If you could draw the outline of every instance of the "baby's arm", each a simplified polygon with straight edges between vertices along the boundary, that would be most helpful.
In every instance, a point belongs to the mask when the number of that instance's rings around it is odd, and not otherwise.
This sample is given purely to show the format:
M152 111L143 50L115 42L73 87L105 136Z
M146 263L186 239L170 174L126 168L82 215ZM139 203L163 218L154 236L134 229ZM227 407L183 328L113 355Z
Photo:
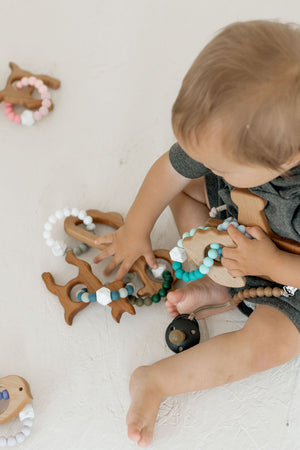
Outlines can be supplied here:
M165 208L177 194L183 190L190 180L176 172L172 166L169 159L169 152L165 152L153 165L150 169L127 215L124 225L115 232L101 237L94 241L98 244L107 244L107 248L94 258L94 262L97 263L112 255L113 257L105 271L106 275L110 273L119 265L121 265L116 275L115 279L122 279L126 274L134 263L140 256L144 256L148 264L152 267L156 267L156 261L151 247L150 234L153 227L157 219Z
M290 253L280 250L264 232L260 227L247 227L246 230L253 238L252 240L248 239L232 225L227 230L230 236L237 246L236 248L223 248L223 254L222 263L227 269L230 274L235 277L240 276L260 276L264 275L276 282L280 284L292 286L300 289L300 255Z

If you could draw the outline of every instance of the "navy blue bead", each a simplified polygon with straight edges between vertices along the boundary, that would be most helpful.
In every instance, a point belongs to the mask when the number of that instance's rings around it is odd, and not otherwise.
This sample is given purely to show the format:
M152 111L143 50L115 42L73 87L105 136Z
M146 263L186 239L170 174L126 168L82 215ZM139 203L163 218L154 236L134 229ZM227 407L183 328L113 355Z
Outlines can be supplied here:
M2 392L0 392L0 400L2 400Z

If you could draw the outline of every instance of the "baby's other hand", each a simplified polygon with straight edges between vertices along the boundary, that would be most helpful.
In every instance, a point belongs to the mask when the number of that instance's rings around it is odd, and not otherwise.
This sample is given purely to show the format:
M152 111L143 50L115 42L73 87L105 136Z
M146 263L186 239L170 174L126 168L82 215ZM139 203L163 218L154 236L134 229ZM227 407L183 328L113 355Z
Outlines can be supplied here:
M115 280L122 280L135 262L140 256L144 256L147 263L151 268L156 268L157 264L151 245L150 237L142 235L140 237L134 230L127 229L125 224L113 233L102 236L95 240L95 244L99 245L103 245L107 246L94 258L94 263L98 263L111 256L113 256L104 271L104 275L109 275L116 267L120 265L120 267L115 277Z

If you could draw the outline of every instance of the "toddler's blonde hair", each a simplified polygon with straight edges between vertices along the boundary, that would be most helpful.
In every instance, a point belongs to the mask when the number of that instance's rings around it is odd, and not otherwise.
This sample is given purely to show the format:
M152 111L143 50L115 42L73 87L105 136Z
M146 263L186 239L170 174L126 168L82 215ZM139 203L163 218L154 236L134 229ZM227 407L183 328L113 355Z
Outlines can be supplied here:
M225 27L201 52L184 78L181 88L172 110L172 124L175 133L187 142L193 135L197 140L205 130L214 130L214 124L221 123L223 143L237 161L242 163L255 164L277 169L295 155L299 154L300 144L300 29L299 25L272 21L257 20L246 22L238 22Z

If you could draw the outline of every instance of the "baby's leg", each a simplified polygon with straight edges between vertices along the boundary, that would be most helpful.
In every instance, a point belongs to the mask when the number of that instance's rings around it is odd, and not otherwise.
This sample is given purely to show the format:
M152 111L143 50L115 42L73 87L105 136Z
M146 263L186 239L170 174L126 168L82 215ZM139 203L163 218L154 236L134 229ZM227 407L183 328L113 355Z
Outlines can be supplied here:
M231 298L228 291L224 286L218 285L206 275L203 279L190 283L183 288L170 292L167 297L166 307L171 316L175 317L179 314L190 313L198 307L209 304L220 304L228 302ZM204 225L209 217L209 204L204 177L191 181L187 187L171 202L170 206L180 235L189 230L195 227ZM223 308L210 310L202 312L198 317L203 318L211 315L220 313L233 308L233 306Z
M182 393L196 391L222 385L245 378L255 373L263 371L285 363L295 357L300 351L300 333L291 320L280 311L267 305L259 305L247 321L243 329L214 337L188 350L157 362L150 366L139 367L132 375L130 385L130 391L132 398L132 403L127 416L128 434L131 439L143 447L148 446L152 440L154 427L160 403L166 397Z

